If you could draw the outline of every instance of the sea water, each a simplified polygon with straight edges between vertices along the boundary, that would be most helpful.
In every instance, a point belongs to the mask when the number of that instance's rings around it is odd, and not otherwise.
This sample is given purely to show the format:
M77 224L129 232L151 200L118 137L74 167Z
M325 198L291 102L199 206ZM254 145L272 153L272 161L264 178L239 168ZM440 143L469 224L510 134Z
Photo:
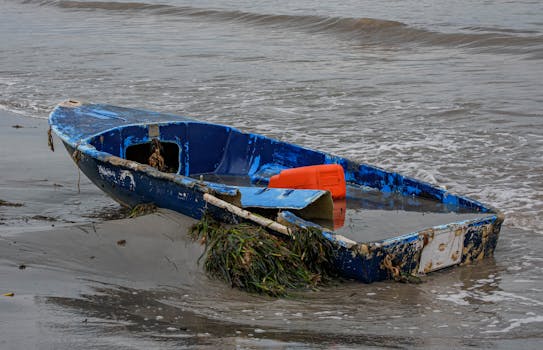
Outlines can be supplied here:
M333 201L333 216L328 220L318 220L314 222L322 226L325 230L329 230L359 242L365 242L383 240L437 226L477 219L489 215L465 208L460 208L445 204L435 200L413 196L407 196L393 192L384 192L365 186L360 186L352 184L347 184L347 195L345 199L337 199ZM208 174L194 175L193 177L200 180L235 186L256 186L265 188L265 184L253 182L249 176L217 174Z
M0 169L0 199L25 202L35 190L44 200L29 203L44 216L75 222L87 221L88 209L102 204L108 211L113 202L83 178L78 194L76 170L65 153L66 175L48 187L63 161L55 152L55 173L46 166L32 167L33 149L17 135L42 125L36 118L45 119L58 102L70 98L174 113L228 125L386 168L439 186L501 209L506 216L494 257L473 265L449 269L430 275L427 282L416 286L383 282L372 284L346 283L284 301L236 292L223 284L195 274L188 263L176 265L180 275L166 283L152 275L130 274L126 271L148 271L149 263L120 273L115 281L87 256L71 257L73 249L40 251L22 262L19 257L2 265L2 271L16 270L21 281L31 281L33 260L61 276L55 284L79 282L95 291L72 296L39 290L40 297L0 298L0 317L18 306L17 317L0 321L0 347L13 348L17 343L3 344L9 325L17 326L22 319L38 320L25 332L39 335L37 344L52 348L217 348L357 348L364 347L541 349L543 317L543 124L541 86L543 79L543 2L524 0L400 0L284 1L158 0L126 1L0 0L0 109L21 114L27 129L13 129L9 123L4 131ZM28 207L0 207L0 233L11 230L11 223L24 224ZM364 210L355 226L390 223L378 208ZM131 251L129 236L125 248L114 244L103 252L118 258ZM76 259L94 273L82 280L74 267ZM14 288L18 282L1 272L0 289ZM393 215L426 219L426 213L404 209ZM8 252L23 254L26 250L2 236ZM394 234L417 229L403 226L382 230ZM38 313L25 312L32 299L41 306ZM34 144L46 146L46 126L35 135L45 135ZM162 254L156 260L174 268ZM61 241L67 244L73 238L68 231ZM31 266L23 271L16 268L23 263ZM83 229L94 236L92 225ZM58 191L49 197L43 190ZM419 220L407 218L404 225Z

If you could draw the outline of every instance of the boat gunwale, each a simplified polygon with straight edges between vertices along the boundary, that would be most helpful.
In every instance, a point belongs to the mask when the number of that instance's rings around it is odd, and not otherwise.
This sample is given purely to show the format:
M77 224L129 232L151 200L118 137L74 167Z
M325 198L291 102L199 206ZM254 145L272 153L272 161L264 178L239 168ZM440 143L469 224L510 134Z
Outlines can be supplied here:
M49 122L53 131L66 143L87 156L115 166L120 166L130 170L142 172L154 178L171 181L178 185L199 191L203 193L219 194L225 196L239 196L239 186L229 185L208 181L202 181L185 175L162 172L152 166L119 157L107 152L97 150L90 142L94 138L111 131L137 126L184 124L192 123L197 124L223 127L230 132L234 131L247 136L259 137L276 142L293 145L302 149L312 151L316 150L295 144L279 140L263 135L244 131L234 127L222 124L207 122L184 117L184 120L165 120L134 122L103 129L81 139L76 139L72 137L56 124L52 124L51 117L61 108L77 108L83 106L90 106L94 104L84 104L74 107L63 106L61 102L50 114ZM344 246L354 242L358 244L368 244L381 247L411 241L419 238L420 233L429 230L441 230L452 227L471 227L488 224L497 224L503 222L505 218L504 214L496 208L468 197L451 192L434 184L403 175L377 166L352 160L328 153L316 151L324 155L327 162L349 163L357 166L359 170L363 166L384 174L396 174L402 176L406 180L441 191L444 198L451 196L468 202L481 209L481 217L431 226L417 231L404 233L391 237L373 241L357 242L346 237L346 241L333 239ZM322 226L308 221L330 236L341 236ZM171 115L142 110L136 110L140 112L147 112L166 117ZM354 181L348 181L349 185L362 186L361 184ZM381 192L385 192L380 189L372 186L367 186Z
M87 106L97 106L116 107L108 105L83 103L70 99L58 104L49 115L49 123L54 131L60 138L69 143L74 147L86 143L90 144L90 140L105 133L120 129L127 127L156 125L183 124L189 123L222 127L231 132L232 131L238 132L243 135L258 137L272 141L291 145L306 150L321 153L325 158L327 163L338 163L345 162L369 168L385 174L393 174L402 176L404 180L408 180L435 189L442 191L444 196L451 195L459 199L463 199L489 212L498 214L501 212L497 208L468 197L450 191L441 187L437 184L434 184L408 176L403 175L400 173L373 165L368 163L356 161L344 157L321 151L316 150L286 141L282 141L265 135L244 131L238 128L224 124L197 120L192 118L157 112L142 109L128 108L122 108L129 110L151 114L160 117L172 118L153 121L142 121L119 125L108 128L106 128L80 139L74 138L64 132L55 124L51 124L51 118L59 108L70 109L79 108ZM347 181L352 184L360 186L357 182L351 181ZM371 186L367 186L374 188L379 191L387 192ZM175 119L176 117L183 119Z

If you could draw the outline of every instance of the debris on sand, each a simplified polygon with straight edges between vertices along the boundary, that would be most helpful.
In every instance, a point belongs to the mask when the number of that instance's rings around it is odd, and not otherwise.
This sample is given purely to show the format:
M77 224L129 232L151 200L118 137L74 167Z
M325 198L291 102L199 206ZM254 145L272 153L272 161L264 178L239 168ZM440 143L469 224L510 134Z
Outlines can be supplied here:
M153 213L157 211L157 208L155 204L151 203L143 203L137 205L133 207L128 216L129 218L133 218Z
M10 202L0 199L0 206L5 206L16 207L20 207L25 205L21 203L16 203Z
M286 296L289 290L304 288L315 288L329 281L338 276L334 263L334 250L330 241L325 238L319 230L313 229L302 229L294 232L295 239L287 237L279 237L269 232L263 227L247 223L233 225L218 222L204 215L204 218L191 228L189 234L193 240L198 240L205 245L204 258L204 269L210 276L227 282L233 287L250 292L265 294L272 296Z

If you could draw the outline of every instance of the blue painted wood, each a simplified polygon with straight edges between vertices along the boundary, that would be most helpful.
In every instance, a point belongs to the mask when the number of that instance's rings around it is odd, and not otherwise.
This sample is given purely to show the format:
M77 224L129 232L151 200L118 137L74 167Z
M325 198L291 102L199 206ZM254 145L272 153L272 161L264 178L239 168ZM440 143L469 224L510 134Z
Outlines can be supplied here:
M327 191L317 190L301 190L283 189L259 187L244 187L240 186L238 187L241 197L241 206L244 208L295 209L301 210L325 195L327 195ZM332 205L332 201L330 197L330 206Z
M420 270L420 257L430 235L441 230L457 230L464 238L461 263L467 263L492 255L496 245L503 215L496 210L472 199L454 194L427 183L366 164L360 164L344 158L272 139L261 135L244 133L232 127L207 123L180 116L101 104L81 104L77 102L65 102L56 107L50 115L49 122L53 130L62 140L70 154L77 153L77 164L90 180L113 198L127 206L151 202L158 206L174 210L197 219L206 211L223 220L236 221L232 214L207 204L202 197L204 193L213 193L222 197L241 198L241 204L247 207L281 208L298 209L310 204L322 195L322 191L290 190L288 195L275 195L285 190L264 190L249 186L234 186L204 181L189 176L194 174L243 175L255 183L266 184L269 178L283 169L308 165L337 163L343 166L347 182L353 185L366 186L385 192L391 192L431 199L461 210L469 209L481 212L481 218L467 222L449 223L422 232L415 232L373 242L351 242L314 223L306 221L287 211L281 213L282 219L295 226L312 226L321 229L324 235L337 245L336 264L345 277L353 278L367 283L394 277L383 264L386 256L404 273L411 274ZM127 147L149 142L154 138L179 146L179 170L173 174L163 173L150 166L125 159Z

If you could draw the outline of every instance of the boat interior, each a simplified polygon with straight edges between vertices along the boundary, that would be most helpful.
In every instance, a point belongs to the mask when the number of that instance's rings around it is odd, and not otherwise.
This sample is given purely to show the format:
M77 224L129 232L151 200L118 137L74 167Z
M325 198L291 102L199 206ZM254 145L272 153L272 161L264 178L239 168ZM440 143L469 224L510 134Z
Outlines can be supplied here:
M258 135L244 133L226 126L191 121L148 125L130 125L113 129L91 138L90 142L97 150L144 164L150 164L165 172L173 173L201 180L229 185L267 187L270 177L285 169L327 163L332 159L326 154ZM346 199L335 200L333 204L334 217L332 221L318 223L358 240L376 240L397 231L399 227L414 231L437 225L480 217L480 208L460 202L449 204L427 195L418 196L404 193L400 190L376 188L372 183L376 183L375 174L385 178L389 173L381 174L382 170L376 169L373 173L360 170L361 165L353 167L354 163L340 158L334 159L344 162L347 192ZM163 160L158 164L153 164L153 157L158 153Z
M130 125L114 129L91 138L90 143L99 151L144 164L149 164L153 154L158 151L164 162L164 166L161 171L212 181L220 180L240 185L266 186L270 177L287 168L326 163L326 155L322 153L257 135L244 133L226 126L196 122L178 122L152 125Z

